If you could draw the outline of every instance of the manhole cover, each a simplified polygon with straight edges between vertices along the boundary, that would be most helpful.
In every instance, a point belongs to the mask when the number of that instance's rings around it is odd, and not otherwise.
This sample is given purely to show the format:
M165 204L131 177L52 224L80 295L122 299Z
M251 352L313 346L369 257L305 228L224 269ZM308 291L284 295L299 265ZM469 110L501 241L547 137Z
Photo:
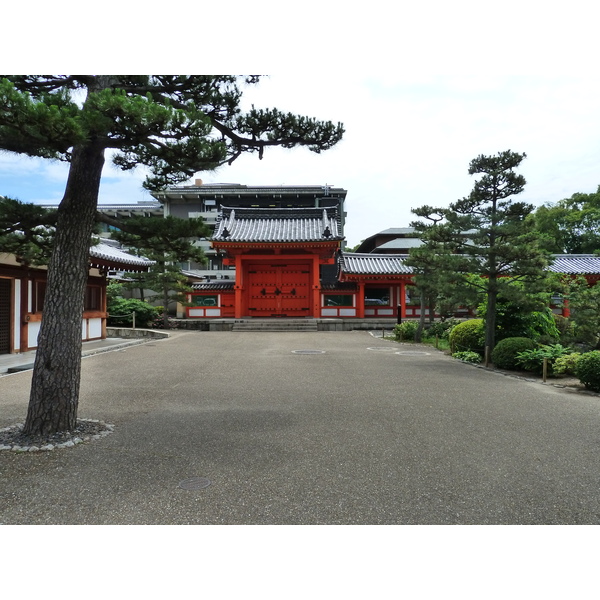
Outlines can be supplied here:
M391 347L369 347L366 349L374 351L381 351L394 352L395 350L395 348Z
M299 354L321 354L325 353L325 351L319 350L296 350L291 352Z
M209 479L201 477L193 477L179 482L179 487L186 490L198 490L203 489L211 485L211 481Z
M396 352L396 354L401 355L430 355L430 353L429 352L419 351L398 351L400 352Z

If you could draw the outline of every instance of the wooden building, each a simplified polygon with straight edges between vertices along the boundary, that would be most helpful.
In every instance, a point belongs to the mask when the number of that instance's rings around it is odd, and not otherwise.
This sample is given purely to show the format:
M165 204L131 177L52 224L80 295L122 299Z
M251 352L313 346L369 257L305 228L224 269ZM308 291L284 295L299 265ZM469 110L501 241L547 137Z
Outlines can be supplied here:
M17 353L35 349L43 315L43 305L47 279L47 267L32 267L24 264L14 255L0 253L0 354ZM107 275L112 271L147 271L150 260L134 256L105 241L90 248L89 274L85 297L84 312L82 316L82 340L87 341L105 338L107 317L106 296Z
M324 266L334 266L343 237L340 233L340 215L337 207L321 208L226 208L222 209L212 242L213 249L223 257L224 264L235 266L235 280L193 284L197 291L191 296L195 306L188 308L188 317L314 317L319 315L322 301L321 284Z
M194 291L190 296L191 306L186 309L187 318L202 318L242 319L254 317L296 317L322 319L336 318L394 320L420 317L420 303L412 284L412 270L405 262L408 254L368 253L343 252L339 212L336 207L322 208L228 208L223 208L212 239L212 247L225 264L235 266L235 278L192 283ZM555 257L549 270L570 275L583 275L592 286L600 279L600 257L589 255L561 255ZM568 316L568 308L561 303L554 311Z
M340 217L337 207L321 208L227 208L223 209L212 240L213 249L221 255L224 263L235 266L236 280L215 280L193 284L194 292L189 296L193 306L187 307L187 318L301 317L318 318L391 318L414 316L408 309L407 292L412 276L410 268L403 263L406 256L346 253L341 250Z

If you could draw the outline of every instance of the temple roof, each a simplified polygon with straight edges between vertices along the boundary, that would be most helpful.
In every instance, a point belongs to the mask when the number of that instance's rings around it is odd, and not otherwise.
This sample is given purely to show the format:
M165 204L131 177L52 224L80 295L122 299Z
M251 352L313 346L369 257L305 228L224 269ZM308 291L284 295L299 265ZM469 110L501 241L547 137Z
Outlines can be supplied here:
M134 271L147 270L154 262L146 258L133 255L120 248L117 247L112 243L106 240L95 245L90 248L90 264L93 266L105 266Z
M191 284L192 289L196 290L205 291L224 291L233 290L235 284L235 280L209 280L211 281L197 282Z
M341 241L339 216L337 207L315 208L230 208L223 207L220 219L218 223L212 240L219 242L296 242Z
M345 253L341 252L339 255L339 263L341 271L345 274L362 275L397 275L412 274L412 269L403 262L409 255L385 254L380 255L368 253Z
M582 274L580 275L600 274L600 256L588 254L573 254L569 255L554 255L553 258L554 259L549 268L550 271L567 274Z

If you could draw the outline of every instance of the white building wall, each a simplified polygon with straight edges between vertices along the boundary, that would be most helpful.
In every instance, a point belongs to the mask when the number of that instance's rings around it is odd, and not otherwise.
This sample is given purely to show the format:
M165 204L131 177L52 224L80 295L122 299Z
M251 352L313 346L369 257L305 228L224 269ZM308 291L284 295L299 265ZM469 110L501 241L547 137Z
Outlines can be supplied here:
M41 320L36 322L29 322L27 329L28 335L28 340L27 344L29 348L33 348L37 347L37 340L39 333L41 325Z
M98 318L89 319L89 339L101 338L102 333L102 319Z

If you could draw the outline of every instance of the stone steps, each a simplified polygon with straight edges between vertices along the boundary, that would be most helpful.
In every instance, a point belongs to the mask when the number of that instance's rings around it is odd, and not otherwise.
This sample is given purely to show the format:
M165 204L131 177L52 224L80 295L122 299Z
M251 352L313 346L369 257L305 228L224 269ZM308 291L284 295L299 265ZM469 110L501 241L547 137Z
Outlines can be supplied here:
M253 319L237 321L232 325L232 331L259 331L278 332L289 331L309 331L314 332L318 331L317 322L312 319L293 319L276 318L272 319Z

